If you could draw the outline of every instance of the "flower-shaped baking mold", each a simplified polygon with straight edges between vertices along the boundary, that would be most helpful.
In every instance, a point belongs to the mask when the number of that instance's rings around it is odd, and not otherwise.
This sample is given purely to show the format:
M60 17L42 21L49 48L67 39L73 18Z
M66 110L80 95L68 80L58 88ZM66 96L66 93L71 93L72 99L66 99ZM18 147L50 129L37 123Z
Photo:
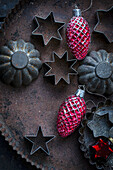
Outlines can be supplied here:
M2 46L0 49L0 76L2 81L7 84L11 84L16 87L20 87L23 83L23 85L28 85L30 84L32 80L37 78L39 73L39 69L41 68L42 64L39 58L40 56L40 55L39 51L34 49L34 45L28 42L29 43L24 42L24 40L20 39L16 41L12 41L12 40L7 43L7 46Z
M113 92L113 53L108 53L104 50L99 50L98 52L94 51L90 52L89 56L87 56L79 67L78 66L79 82L81 84L85 84L86 86L86 90L90 91L89 92L101 94L106 94L111 95Z
M36 16L35 17L36 22L38 26L32 33L32 35L41 35L43 39L44 45L47 45L52 38L59 40L63 40L62 39L60 32L59 32L63 27L65 23L64 22L56 21L55 21L54 17L53 12L50 12L48 16L45 18L40 17Z
M112 20L113 16L113 5L110 9L106 10L97 10L97 14L98 22L94 28L94 31L105 35L105 36L111 44L112 41L113 43L113 33L112 29L113 25L112 27L113 23L113 18Z
M113 113L113 103L111 100L107 100L104 102L100 102L97 107L93 107L91 110L91 114L86 113L87 117L82 122L82 127L79 132L80 132L81 137L80 135L79 141L81 144L81 150L85 152L85 154L84 154L86 158L89 158L89 162L93 165L95 164L97 168L97 169L101 169L107 167L113 168L113 153L108 157L106 161L101 163L96 160L93 160L91 159L90 146L93 146L100 137L104 139L109 139L113 138L113 114L110 113Z
M62 79L68 84L70 84L70 75L77 75L77 72L73 67L75 64L77 60L75 59L73 59L69 60L68 57L68 53L66 50L65 53L61 56L62 57L58 56L54 51L52 56L53 60L45 63L46 65L49 69L49 70L45 75L45 77L49 77L54 76L55 84L56 85L58 84L61 79Z

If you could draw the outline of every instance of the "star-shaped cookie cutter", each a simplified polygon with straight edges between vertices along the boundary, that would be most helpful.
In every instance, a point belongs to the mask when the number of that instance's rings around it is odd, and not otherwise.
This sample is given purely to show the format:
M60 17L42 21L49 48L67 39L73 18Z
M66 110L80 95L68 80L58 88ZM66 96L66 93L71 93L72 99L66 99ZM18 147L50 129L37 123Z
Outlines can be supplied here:
M31 155L32 155L38 151L40 149L46 153L48 155L50 155L49 148L48 150L48 145L47 145L51 140L55 138L55 136L53 135L49 136L45 136L43 135L41 126L39 126L38 130L36 135L26 135L24 136L25 138L26 139L33 144L32 147L30 154Z
M56 86L60 81L62 79L68 84L70 84L70 75L77 75L77 72L73 67L77 61L78 60L74 59L69 60L68 57L68 53L66 50L63 55L61 57L55 52L52 53L52 61L46 62L45 61L45 65L49 68L49 70L45 75L45 77L49 77L54 76L55 84ZM62 61L60 60L64 60L64 58L67 66L69 65L66 63L70 63L72 62L71 66L67 69L70 69L71 70L70 74L68 71L67 77L64 77L63 75L61 76L60 74L59 78L57 78L58 76L59 71L60 70L61 72L63 68L64 70L66 66L63 67L62 64ZM59 64L59 68L58 73L57 71L57 75L54 73L52 73L54 67L52 68L49 64L49 63L52 64L56 63L56 59L58 60L57 63ZM61 69L60 69L61 65L62 67Z
M54 18L54 16L53 12L50 12L48 16L45 18L39 16L35 16L34 18L38 26L32 33L32 35L41 35L43 39L44 45L47 45L50 41L52 38L56 39L61 41L62 39L62 37L59 31L64 27L65 23L65 22L56 21ZM45 29L45 27L44 23L46 23L50 25L50 29L46 24L46 28L48 28L48 29L47 31L43 30ZM57 27L55 31L55 32L52 33L51 29L52 31L54 28L54 26ZM58 33L57 34L57 35L54 34ZM43 24L40 24L41 23ZM52 24L49 24L50 23Z
M113 41L113 31L111 31L113 29L111 27L113 27L112 25L113 25L113 18L112 20L113 16L113 5L110 9L106 10L97 10L97 17L98 21L94 28L94 31L98 33L104 34L104 35L111 44ZM109 18L105 18L108 17L108 14L110 16L111 20L112 23L110 25L110 31L109 31L108 27L109 29L108 22L110 23ZM100 13L103 13L105 16L104 17L100 19ZM103 28L102 29L106 29L102 31L101 30L101 29L99 30L98 26L99 28L99 26ZM103 18L104 22L105 23L101 22L101 21ZM112 12L112 17L110 13ZM103 23L104 24L106 25L104 27Z

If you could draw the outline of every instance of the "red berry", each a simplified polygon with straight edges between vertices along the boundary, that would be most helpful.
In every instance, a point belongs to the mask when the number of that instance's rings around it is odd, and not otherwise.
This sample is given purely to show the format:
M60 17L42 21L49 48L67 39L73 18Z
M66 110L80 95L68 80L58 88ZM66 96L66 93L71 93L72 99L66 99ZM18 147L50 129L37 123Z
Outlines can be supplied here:
M90 42L90 29L88 24L86 20L82 17L76 17L74 16L69 22L67 26L66 34L67 42L68 45L72 53L75 57L76 58L79 60L80 60L84 59L87 54ZM78 49L80 46L79 52L78 54Z
M86 105L84 99L79 97L75 95L71 95L73 96L68 97L63 103L60 107L59 110L57 122L57 128L58 132L61 137L66 137L75 131L75 130L80 124L81 120L86 112Z

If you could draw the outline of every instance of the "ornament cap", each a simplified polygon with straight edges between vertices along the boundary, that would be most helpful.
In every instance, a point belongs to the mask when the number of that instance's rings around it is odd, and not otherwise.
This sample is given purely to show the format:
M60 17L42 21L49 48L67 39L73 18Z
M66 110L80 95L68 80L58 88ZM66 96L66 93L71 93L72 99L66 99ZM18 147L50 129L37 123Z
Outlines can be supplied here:
M85 92L85 86L79 86L78 90L75 92L75 95L80 97L83 98L84 98Z
M78 17L82 16L81 15L81 10L77 8L75 9L73 9L73 16Z

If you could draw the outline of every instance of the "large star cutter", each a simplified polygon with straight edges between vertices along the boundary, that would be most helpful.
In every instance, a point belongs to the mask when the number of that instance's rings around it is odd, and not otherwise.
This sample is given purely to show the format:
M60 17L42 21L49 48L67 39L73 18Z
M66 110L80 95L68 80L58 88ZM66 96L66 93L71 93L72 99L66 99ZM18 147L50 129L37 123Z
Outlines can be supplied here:
M70 75L77 75L77 71L73 67L77 61L76 59L71 59L71 60L68 60L68 52L66 50L65 53L61 57L60 56L58 56L58 54L56 54L55 52L53 52L52 57L54 59L51 61L45 63L49 69L49 71L45 74L45 77L51 77L51 76L54 76L54 80L55 80L55 85L57 85L60 82L61 79L63 79L68 84L70 84ZM62 68L65 69L66 66L68 66L68 63L72 63L72 65L68 69L69 69L68 72L65 77L65 75L63 75L64 71L62 71ZM51 65L55 65L57 62L59 66L59 68L57 68L57 74L54 73L54 68L56 68L53 66L52 68L49 64L50 63ZM62 60L65 60L65 65L64 68L63 67L62 68L60 68L62 64ZM59 71L62 71L62 75L61 74L59 74ZM69 70L71 71L69 72Z
M109 31L111 30L110 29L112 30L113 28L113 5L110 9L106 10L97 10L97 17L98 21L95 27L94 26L94 31L99 33L104 34L104 35L111 44L113 41L113 31ZM105 17L102 17L101 18L100 14L103 14L101 15Z
M55 21L54 17L53 12L50 12L48 16L45 18L37 16L34 17L35 20L38 26L32 33L32 35L41 35L43 39L44 45L47 45L52 38L56 39L61 41L62 39L62 37L59 31L62 29L65 24L64 22L56 21ZM53 31L54 29L54 33ZM46 29L48 30L45 30Z
M46 153L48 155L50 155L49 148L48 150L48 145L47 145L51 140L55 138L55 136L54 135L48 136L43 136L42 129L40 125L39 127L36 135L26 135L24 136L25 138L26 139L32 143L33 144L32 147L30 154L31 155L32 155L40 149Z

